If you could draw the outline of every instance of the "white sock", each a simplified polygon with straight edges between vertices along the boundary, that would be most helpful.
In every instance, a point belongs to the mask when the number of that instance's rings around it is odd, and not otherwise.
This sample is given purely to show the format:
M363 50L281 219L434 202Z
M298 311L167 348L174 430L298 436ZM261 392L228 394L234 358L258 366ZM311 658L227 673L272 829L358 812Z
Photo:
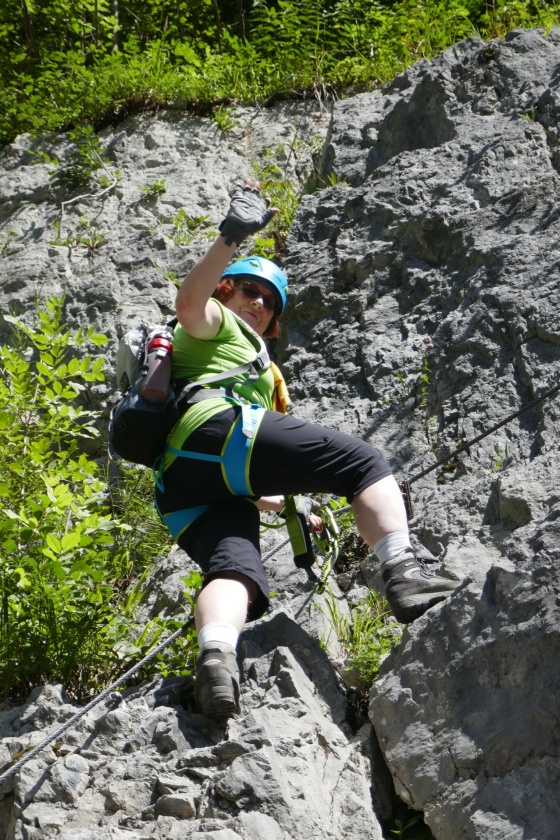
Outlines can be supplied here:
M373 546L373 550L380 562L382 568L386 566L391 567L397 559L407 549L412 550L408 532L396 532L388 534L384 537Z
M225 644L229 645L235 650L238 641L239 633L235 626L229 623L215 621L217 622L210 622L203 626L198 632L198 643L201 650L205 647L211 647L213 643Z

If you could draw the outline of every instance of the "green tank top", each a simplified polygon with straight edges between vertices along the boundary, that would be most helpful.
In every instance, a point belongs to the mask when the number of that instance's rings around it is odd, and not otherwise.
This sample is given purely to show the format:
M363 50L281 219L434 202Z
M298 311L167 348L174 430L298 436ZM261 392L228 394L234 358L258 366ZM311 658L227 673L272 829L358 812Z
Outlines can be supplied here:
M223 372L248 362L254 361L262 346L262 340L248 325L216 300L222 311L222 324L217 335L211 339L197 339L190 335L178 324L174 329L172 367L172 378L178 380L203 381L205 377ZM202 401L193 405L177 422L169 437L169 443L179 450L190 434L202 424L232 406L231 402L222 397ZM234 386L234 394L244 401L258 404L267 409L273 409L274 376L270 368L259 373L258 379L248 382L246 374L209 386L213 388L224 386L232 381L239 383ZM171 453L165 454L162 468L167 469L176 457Z

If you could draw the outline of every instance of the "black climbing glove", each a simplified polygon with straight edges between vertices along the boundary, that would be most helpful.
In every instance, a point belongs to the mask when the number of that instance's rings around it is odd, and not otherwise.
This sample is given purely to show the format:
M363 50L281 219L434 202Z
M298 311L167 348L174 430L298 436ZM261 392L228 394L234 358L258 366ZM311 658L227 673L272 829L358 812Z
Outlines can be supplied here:
M318 510L321 506L319 502L307 496L298 496L295 500L296 508L296 512L304 517L306 522L308 522L310 515Z
M316 512L321 507L320 503L310 497L300 495L292 498L295 506L295 512L303 517L306 523L307 523L311 514ZM280 513L279 515L285 518L291 512L287 509L289 505L286 505Z
M269 208L270 201L260 194L259 190L249 185L236 186L226 217L219 226L220 234L226 238L226 245L230 246L234 242L238 247L250 235L264 228L275 214Z

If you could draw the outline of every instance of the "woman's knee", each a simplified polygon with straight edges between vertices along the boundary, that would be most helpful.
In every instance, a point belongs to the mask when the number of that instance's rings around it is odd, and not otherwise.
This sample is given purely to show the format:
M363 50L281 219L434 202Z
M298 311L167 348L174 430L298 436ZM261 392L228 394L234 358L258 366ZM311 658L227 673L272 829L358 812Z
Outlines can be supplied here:
M237 581L243 585L247 591L249 604L253 603L257 596L259 589L255 581L243 573L235 571L224 571L213 577L213 580L220 579L234 580Z

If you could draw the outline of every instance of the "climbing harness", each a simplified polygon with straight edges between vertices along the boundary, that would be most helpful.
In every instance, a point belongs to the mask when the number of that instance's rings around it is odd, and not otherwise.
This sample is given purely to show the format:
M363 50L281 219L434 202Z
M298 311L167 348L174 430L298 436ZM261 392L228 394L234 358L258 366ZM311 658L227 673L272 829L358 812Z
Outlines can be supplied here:
M266 410L261 405L241 403L234 397L227 396L224 391L220 395L241 406L241 412L232 425L225 442L220 455L214 455L186 450L178 449L167 443L165 449L177 457L213 462L221 464L223 479L230 493L239 496L254 496L249 481L249 463L256 432ZM210 504L180 509L169 513L162 513L155 499L155 505L160 517L176 541L187 528L191 524L202 514L214 506ZM161 455L154 469L155 485L160 492L164 492L163 465L163 458Z

